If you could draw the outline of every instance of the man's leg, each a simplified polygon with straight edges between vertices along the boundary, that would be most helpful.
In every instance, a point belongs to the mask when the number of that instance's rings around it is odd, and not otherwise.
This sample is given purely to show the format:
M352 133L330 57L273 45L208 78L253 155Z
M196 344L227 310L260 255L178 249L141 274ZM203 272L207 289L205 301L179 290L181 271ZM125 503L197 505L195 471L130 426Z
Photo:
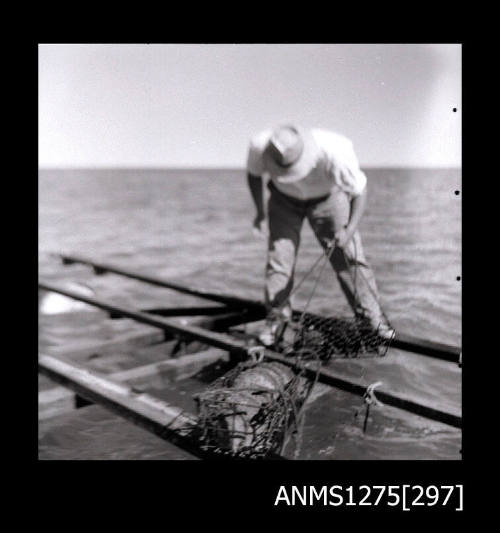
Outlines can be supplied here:
M268 345L274 343L274 335L281 324L291 318L291 305L290 296L293 286L293 280L298 248L300 243L300 233L304 215L301 209L291 204L277 193L272 193L269 200L268 207L269 233L268 251L266 269L265 298L268 314L268 319L266 327L260 336L262 342Z
M331 264L337 275L341 287L352 309L357 316L367 317L374 328L383 330L389 325L380 306L377 287L374 274L364 255L361 238L357 230L351 240L343 249L336 247L330 257ZM348 197L339 192L310 209L308 213L308 219L315 234L322 246L326 249L333 239L337 228L347 225L349 214L349 202Z
M346 295L349 294L353 301L351 305L357 315L368 318L373 328L382 331L389 325L380 306L378 291L374 274L364 255L360 234L357 230L353 237L345 247L343 251L339 249L340 254L336 259L336 270L339 281Z

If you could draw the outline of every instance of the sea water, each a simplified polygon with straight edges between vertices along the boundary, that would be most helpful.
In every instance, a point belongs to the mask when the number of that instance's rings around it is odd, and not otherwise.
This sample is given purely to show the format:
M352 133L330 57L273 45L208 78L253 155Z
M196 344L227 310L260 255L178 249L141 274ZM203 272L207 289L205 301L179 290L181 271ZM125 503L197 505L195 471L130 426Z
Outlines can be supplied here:
M263 279L267 244L251 232L254 211L243 169L93 169L47 170L39 172L39 274L44 280L59 283L69 280L85 283L100 298L136 308L172 305L179 297L170 291L115 276L96 277L84 266L63 267L51 254L61 252L78 254L198 288L259 300L263 298ZM368 180L368 203L360 228L365 254L375 273L383 308L396 330L429 340L457 345L461 344L461 173L458 169L392 169L366 169ZM460 434L446 426L420 419L416 422L403 411L388 409L372 414L371 434L363 434L359 424L353 424L353 410L360 399L347 401L344 393L329 391L317 398L305 425L305 436L301 452L303 458L459 458ZM315 291L307 310L320 313L345 316L352 314L334 276L329 270L324 272L315 289L315 275L306 275L322 252L306 221L304 225L295 278L304 281L294 303L299 310ZM79 311L61 320L56 315L40 317L39 341L41 349L91 337L108 338L113 335L103 324L103 315ZM442 398L443 405L450 401L450 379L456 388L458 370L446 363L432 366L432 376L418 359L428 359L413 355L400 357L401 387L404 392L410 374L414 377L410 387L424 391L431 388L434 400ZM106 457L106 440L95 454Z

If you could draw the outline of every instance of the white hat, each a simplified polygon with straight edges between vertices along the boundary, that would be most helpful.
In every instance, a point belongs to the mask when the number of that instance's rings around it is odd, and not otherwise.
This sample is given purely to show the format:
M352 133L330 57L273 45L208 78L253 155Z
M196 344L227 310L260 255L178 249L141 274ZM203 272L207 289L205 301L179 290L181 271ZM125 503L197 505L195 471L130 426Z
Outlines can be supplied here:
M306 177L315 166L320 150L311 133L307 130L291 125L284 125L276 128L272 132L266 148L263 153L263 158L265 166L273 178L276 178L278 182L287 183L298 181Z

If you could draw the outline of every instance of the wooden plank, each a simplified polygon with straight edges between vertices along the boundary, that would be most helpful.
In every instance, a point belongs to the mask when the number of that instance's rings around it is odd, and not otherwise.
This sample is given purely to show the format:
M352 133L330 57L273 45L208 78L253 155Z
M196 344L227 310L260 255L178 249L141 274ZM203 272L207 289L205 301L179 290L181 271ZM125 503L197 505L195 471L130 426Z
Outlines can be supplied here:
M216 348L212 348L207 350L170 359L160 362L141 366L114 373L110 376L114 379L120 382L126 382L134 386L151 386L156 384L151 381L153 377L157 385L159 379L162 385L167 384L169 380L173 379L180 380L196 373L206 366L220 360L229 361L229 356L227 351Z
M179 284L139 272L124 269L108 264L95 262L80 256L59 254L64 264L68 264L77 263L91 266L97 274L109 272L157 286L170 289L187 294L212 301L223 303L227 305L239 308L256 308L261 309L264 304L251 300L239 298L227 295L213 293L202 289L192 289Z
M157 316L132 310L102 301L97 299L84 296L67 289L41 281L38 285L41 289L58 293L74 299L79 300L107 311L130 318L142 323L150 325L182 337L201 341L216 347L224 349L230 349L242 351L246 353L245 343L241 341L229 348L227 342L227 336L226 336L191 325L184 319L172 319L168 320Z
M107 375L111 379L118 382L126 383L134 387L160 388L167 385L173 379L178 380L196 373L204 367L219 360L229 361L229 357L226 351L215 348L211 348L205 351L165 360L157 363L147 364ZM76 396L73 392L63 387L53 387L38 393L38 417L40 421L75 409L77 405Z
M256 314L254 310L241 309L211 316L197 316L193 318L178 317L178 322L183 325L192 325L216 331L224 331L231 327L240 325L261 318L260 314Z
M209 329L220 331L261 318L261 314L254 310L240 309L242 310L214 313L209 312L206 316L199 312L193 315L173 314L157 312L153 312L149 310L142 310L138 312L159 316L168 316L178 318L181 324L192 324ZM112 310L109 314L111 319L119 319L125 317L120 313ZM230 309L227 307L218 308L224 310Z
M128 317L172 332L181 336L185 336L199 340L207 344L233 352L236 355L241 354L244 358L248 353L248 348L244 340L236 339L225 334L210 331L191 325L181 325L177 322L136 312L94 299L85 297L68 290L44 283L38 285L47 290L51 290L107 310L113 310ZM462 423L461 416L443 411L433 406L416 403L410 399L377 388L377 397L386 404L403 409L409 412L460 428ZM361 396L365 394L367 385L358 380L342 378L330 370L322 368L318 376L319 381ZM265 350L265 355L269 360L278 361L291 366L295 365L294 359L269 350ZM315 371L308 368L307 373L309 378L315 378Z
M50 353L55 355L60 354L69 357L82 357L96 353L107 353L121 349L145 347L154 344L161 343L164 339L164 333L156 329L150 331L120 335L111 340L94 342L80 342L71 344L67 343L63 345L46 348Z
M392 347L410 351L414 351L417 346L420 354L429 356L451 362L459 364L461 363L461 349L462 348L446 344L428 341L409 335L402 333L396 332L395 338L391 342Z
M60 386L56 386L42 391L38 393L38 420L45 420L71 411L76 408L76 396L74 392L66 388Z
M66 357L74 359L78 359L81 364L85 359L93 358L96 354L103 355L112 355L113 353L134 350L157 345L164 342L165 336L165 332L152 327L146 326L136 322L131 322L132 329L136 330L135 332L123 334L117 334L112 340L86 341L82 341L47 347L45 349L49 354L54 355L60 354ZM53 384L43 376L39 376L39 391L52 388ZM61 401L61 409L69 409L73 404L72 399L65 401Z
M423 403L419 403L409 398L402 395L396 395L380 387L376 389L376 397L382 402L386 404L412 413L421 416L444 423L457 428L461 428L462 424L462 418L457 414L444 411L431 404ZM321 367L318 377L318 381L340 389L360 396L364 396L368 386L360 380L340 376L330 369ZM269 350L265 350L265 356L270 360L277 361L292 366L294 362L290 358ZM306 370L306 376L310 379L315 379L316 375L316 370L310 363Z
M57 382L69 388L77 394L92 402L98 403L135 424L182 448L197 457L205 456L187 437L185 428L191 426L196 423L196 418L171 405L148 394L135 392L132 387L112 380L107 377L91 371L73 362L66 361L59 357L42 354L38 360L38 367L40 372Z
M455 413L447 412L430 403L418 402L404 395L396 395L386 390L382 387L376 389L375 394L376 398L383 403L415 414L433 420L458 428L462 428L462 419L459 413ZM363 396L367 389L367 385L361 381L343 377L326 368L321 370L319 381L324 383L358 395ZM310 379L314 379L316 373L314 369L308 367L306 374ZM279 359L273 356L273 360L279 360Z
M93 267L95 271L100 273L109 272L155 285L175 290L187 294L241 308L253 309L257 314L256 319L264 317L267 311L263 302L209 292L202 289L191 289L180 284L171 282L166 280L123 269L112 265L100 263L79 256L59 254L64 264L78 263ZM402 333L396 332L395 339L391 342L394 347L415 353L461 364L461 348L441 343L426 340Z
M143 309L139 310L142 312L153 314L165 317L186 316L197 316L201 315L205 316L218 315L225 313L232 308L229 306L220 305L216 306L199 306L177 307L168 308L162 307Z

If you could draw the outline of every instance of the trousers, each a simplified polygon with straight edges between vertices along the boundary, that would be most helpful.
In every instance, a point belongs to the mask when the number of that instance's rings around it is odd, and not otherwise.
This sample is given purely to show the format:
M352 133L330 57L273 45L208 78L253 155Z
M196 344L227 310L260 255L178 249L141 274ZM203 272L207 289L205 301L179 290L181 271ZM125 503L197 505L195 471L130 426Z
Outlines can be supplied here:
M306 217L321 246L327 250L337 230L346 226L350 216L350 197L337 186L328 196L311 200L298 200L281 193L271 182L269 188L271 192L268 202L269 239L265 277L265 300L269 315L290 319L292 306L290 298L294 283L294 274L303 222ZM356 316L368 318L373 327L377 328L381 323L387 323L379 303L378 292L373 272L364 255L360 234L357 230L343 250L335 246L330 256L330 263L338 279L341 288L349 304Z

